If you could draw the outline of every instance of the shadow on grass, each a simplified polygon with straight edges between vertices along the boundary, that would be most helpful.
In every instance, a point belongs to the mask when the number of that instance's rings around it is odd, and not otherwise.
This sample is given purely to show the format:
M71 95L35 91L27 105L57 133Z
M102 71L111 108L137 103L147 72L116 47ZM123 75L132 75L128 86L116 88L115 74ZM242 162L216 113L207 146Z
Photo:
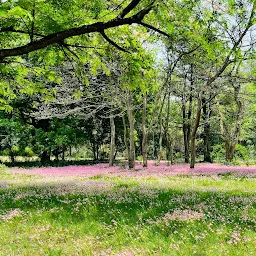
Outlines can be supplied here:
M19 209L25 214L24 217L29 216L35 221L41 218L42 213L49 222L56 222L64 226L73 223L81 223L90 220L106 226L111 226L115 225L124 226L126 225L133 226L143 225L165 236L171 233L173 224L176 230L186 228L187 223L191 221L195 221L204 225L211 223L216 226L221 225L227 225L234 228L239 227L244 230L256 231L256 222L255 218L256 204L256 196L252 194L249 195L245 193L240 195L215 191L183 191L172 189L160 189L138 186L127 186L127 184L120 184L116 185L108 182L93 180L78 182L69 182L53 184L45 184L16 187L4 187L0 189L0 214L4 214L13 209ZM174 213L178 211L181 214L175 217ZM195 217L201 212L200 218ZM188 215L184 222L184 215Z

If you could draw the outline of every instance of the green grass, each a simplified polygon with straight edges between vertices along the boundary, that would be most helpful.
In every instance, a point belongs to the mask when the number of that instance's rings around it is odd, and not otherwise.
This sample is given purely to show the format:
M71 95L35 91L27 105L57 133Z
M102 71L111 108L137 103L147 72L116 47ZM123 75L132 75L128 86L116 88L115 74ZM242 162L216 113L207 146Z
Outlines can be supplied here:
M92 178L71 177L55 178L12 174L10 169L1 168L0 176L0 255L169 255L256 255L256 178L229 175L213 176L185 176L150 178L134 178L97 176Z

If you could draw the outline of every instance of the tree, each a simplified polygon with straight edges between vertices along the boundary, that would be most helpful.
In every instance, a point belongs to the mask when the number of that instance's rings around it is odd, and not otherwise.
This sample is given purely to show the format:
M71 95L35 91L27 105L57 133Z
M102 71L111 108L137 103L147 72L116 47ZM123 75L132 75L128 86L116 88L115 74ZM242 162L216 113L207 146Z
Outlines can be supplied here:
M196 117L193 129L192 128L191 143L191 162L190 167L194 169L195 163L196 152L195 145L196 135L199 124L200 123L201 111L205 104L203 104L204 92L220 77L230 64L239 60L243 59L243 52L240 50L243 48L244 38L248 32L253 26L255 23L255 2L246 8L250 8L249 14L244 12L237 14L236 20L239 26L236 32L235 28L229 29L228 24L224 25L225 29L224 33L228 34L230 42L228 42L231 46L228 47L228 50L224 59L218 66L215 70L214 74L209 76L203 87L199 95L197 104ZM234 13L233 12L234 8L239 7L235 4L229 8L230 14ZM233 34L228 33L229 30L231 30ZM214 10L217 8L213 6ZM214 99L214 96L210 97ZM242 8L244 7L242 3Z
M220 107L220 104L218 104L218 108L220 121L220 131L225 143L226 159L229 163L234 157L235 149L238 142L241 130L243 118L244 118L244 109L245 101L241 95L244 90L242 86L245 79L241 76L240 67L239 63L230 73L226 80L227 87L226 91L226 95L223 95L222 99L222 103L223 107Z
M9 34L16 40L16 34L23 35L16 43L14 42L7 43L7 39L5 42L7 47L0 49L0 58L1 62L8 62L8 57L19 56L57 44L61 47L84 47L81 45L71 45L64 41L69 38L97 32L109 43L121 50L127 51L118 45L108 37L105 31L109 29L125 25L137 24L156 31L165 35L167 34L154 27L143 22L143 18L151 11L156 1L152 1L132 0L125 8L123 5L124 1L120 4L114 5L114 11L110 9L112 6L105 3L105 1L98 1L94 4L84 5L83 1L69 1L69 4L64 1L55 2L35 1L24 1L21 3L14 1L8 1L1 4L2 10L1 15L5 18L1 23L1 34L4 34L5 39ZM107 19L108 15L100 16L107 11L112 11L114 15L121 6L122 10L117 13L113 18ZM57 17L57 25L51 16L54 12L63 14L61 16L53 15ZM89 13L89 19L81 19L87 10ZM73 18L70 14L71 9L75 10ZM25 25L18 20L24 19ZM77 26L72 28L74 21ZM87 25L83 23L92 23Z
M112 116L110 116L110 120L111 134L110 150L109 162L109 166L113 166L114 162L115 154L115 124L114 117Z
M27 150L30 145L29 146L29 138L30 128L26 125L25 125L18 119L14 117L7 116L1 115L0 123L1 139L0 141L1 151L5 151L10 157L11 160L14 164L15 160L16 155L25 155L26 148Z

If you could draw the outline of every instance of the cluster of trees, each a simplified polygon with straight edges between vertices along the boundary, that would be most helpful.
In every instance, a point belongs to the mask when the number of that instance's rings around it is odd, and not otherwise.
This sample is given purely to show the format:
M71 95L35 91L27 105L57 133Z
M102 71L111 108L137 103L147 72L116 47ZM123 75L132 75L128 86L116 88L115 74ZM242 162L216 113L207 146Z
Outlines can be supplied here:
M72 155L72 149L88 147L94 160L109 157L109 164L112 165L117 154L127 157L130 168L134 168L136 156L143 160L143 166L147 166L147 159L155 159L157 165L165 158L168 164L182 160L194 168L196 160L210 162L224 158L230 162L237 154L245 160L256 155L256 124L254 119L256 108L256 72L255 65L256 25L255 0L191 0L113 0L109 1L59 0L1 0L0 8L0 108L1 152L9 155L14 162L16 155L30 156L38 155L42 162L49 161L52 155L58 160L68 154Z

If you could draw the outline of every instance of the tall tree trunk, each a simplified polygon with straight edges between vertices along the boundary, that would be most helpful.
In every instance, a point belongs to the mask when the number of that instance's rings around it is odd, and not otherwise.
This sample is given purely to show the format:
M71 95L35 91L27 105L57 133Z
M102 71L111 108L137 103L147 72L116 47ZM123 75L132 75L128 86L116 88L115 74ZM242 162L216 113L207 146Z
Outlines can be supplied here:
M210 134L210 126L207 122L207 124L205 124L204 129L204 162L207 162L212 163L211 155L211 151Z
M226 158L226 160L229 162L233 160L235 149L236 143L233 142L228 140L227 138L225 141Z
M211 114L207 112L207 104L205 104L206 100L205 98L202 99L203 109L203 115L202 115L204 122L204 132L203 137L204 143L204 147L203 151L204 155L204 162L208 162L210 163L212 162L211 158L210 149L210 128L209 117L207 117Z
M117 147L115 147L114 160L115 161L117 154L118 150Z
M183 102L182 109L183 122L182 127L183 132L184 148L184 157L185 163L189 163L189 135L188 133L190 132L188 128L189 128L188 125L188 121L186 115L186 109L185 102Z
M170 140L169 144L170 142L170 160L172 166L174 164L173 155L173 141Z
M167 165L171 164L169 163L171 154L171 144L170 140L169 131L166 135L166 155Z
M63 144L62 149L62 161L65 161L65 146Z
M59 161L59 153L57 152L53 155L55 156L55 160L58 161Z
M171 146L169 128L170 111L170 92L169 90L168 97L167 110L166 125L165 129L166 145L166 154L167 164L169 165L171 150Z
M12 163L15 163L15 155L13 151L12 150L11 148L10 153L10 158Z
M142 151L143 163L143 167L147 167L147 135L146 120L146 116L147 100L147 96L148 95L144 94L143 99L143 105L142 122L142 130L143 134L142 145Z
M162 114L163 108L165 101L165 97L166 99L167 91L164 95L163 101L162 101L160 109L159 118L160 122L159 123L160 128L159 137L159 149L157 159L156 165L158 165L156 166L160 165L160 162L162 158L163 149L162 148L163 133L162 129L163 131L163 125Z
M192 84L193 86L193 82L192 80L191 84L189 100L189 107L187 117L187 131L186 136L187 136L186 140L187 144L187 152L188 164L189 162L190 147L191 133L191 123L192 111L193 95L193 91Z
M201 114L201 110L202 102L201 98L199 95L197 106L196 117L193 128L191 135L191 157L190 168L194 168L196 159L196 138L197 130L199 126Z
M184 150L184 159L185 163L189 163L190 146L191 132L191 121L192 111L193 91L193 86L194 82L193 77L193 67L191 64L190 88L189 93L189 105L188 110L186 113L186 108L187 98L185 94L186 94L186 81L184 82L184 86L183 90L184 92L182 106L182 116L183 124L182 128L183 130Z
M42 152L40 157L40 161L43 163L51 161L50 160L50 152L49 152L45 150L45 151Z
M48 119L41 119L37 121L33 119L32 122L34 127L38 129L41 128L44 132L48 132L49 130L50 124L50 120ZM42 153L41 151L40 157L40 161L44 163L44 162L48 162L50 161L51 151L52 150L49 150L45 149ZM46 145L46 149L48 146L50 145Z
M131 94L130 90L127 90L127 111L129 123L130 133L130 140L129 151L129 155L128 164L130 169L133 169L135 166L135 149L134 132L134 117L132 111L132 101Z
M162 125L163 127L162 122L162 114L160 117L160 128L159 143L159 149L157 161L156 165L158 165L156 166L160 165L160 162L162 158L162 152L163 154L162 150L163 152L162 145L163 134L162 129L163 129Z
M167 164L169 167L170 163L171 163L172 166L174 162L173 161L173 143L169 134L168 133L167 142L166 152L167 162L168 160Z
M155 137L154 132L153 130L152 139L152 150L153 158L155 161Z
M96 146L95 138L93 138L92 148L93 150L93 155L94 159L92 160L96 161L97 159ZM94 137L96 136L94 135L93 135Z
M126 154L127 159L129 159L129 149L128 142L127 133L127 129L126 125L125 116L122 116L123 128L124 128L123 132L124 130L124 142L125 146Z
M110 120L111 134L110 149L109 164L109 166L113 166L114 162L115 152L115 126L114 117L112 116L110 116Z
M99 158L99 145L97 140L96 145L96 159L98 162Z

